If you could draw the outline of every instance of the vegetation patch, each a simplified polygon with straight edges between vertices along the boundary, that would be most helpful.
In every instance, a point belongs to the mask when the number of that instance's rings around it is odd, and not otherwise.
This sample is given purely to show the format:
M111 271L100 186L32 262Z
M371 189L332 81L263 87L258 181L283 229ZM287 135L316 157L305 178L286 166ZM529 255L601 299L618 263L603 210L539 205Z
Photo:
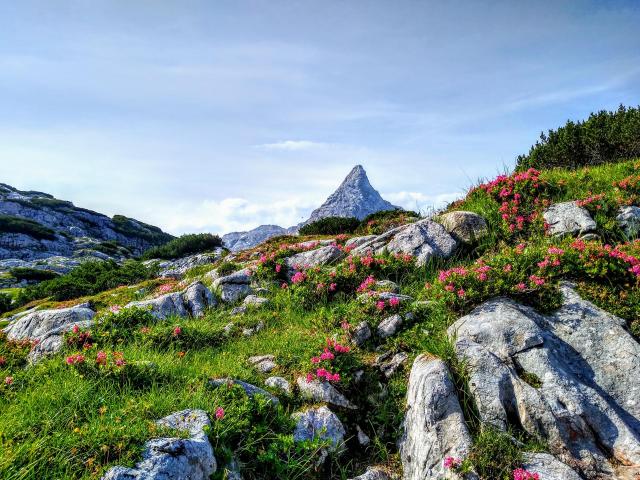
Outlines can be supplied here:
M326 217L303 226L299 231L300 235L329 235L353 233L357 229L360 224L359 220L353 217Z
M222 241L218 235L204 233L202 234L188 234L172 240L160 246L153 247L144 252L142 259L174 259L193 254L211 251L222 246Z
M0 233L10 233L25 234L39 240L55 240L55 232L41 224L35 221L19 217L7 215L0 215Z

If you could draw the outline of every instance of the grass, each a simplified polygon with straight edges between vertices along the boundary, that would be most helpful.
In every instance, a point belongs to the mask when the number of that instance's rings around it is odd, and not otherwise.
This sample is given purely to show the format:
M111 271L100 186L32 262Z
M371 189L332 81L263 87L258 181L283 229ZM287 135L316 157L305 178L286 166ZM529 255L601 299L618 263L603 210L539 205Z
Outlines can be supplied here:
M566 277L578 282L579 293L628 321L629 330L639 329L640 288L625 267L616 272L569 263L558 270L539 272L536 265L553 245L569 250L570 239L560 241L546 237L542 225L535 222L516 232L505 230L496 199L477 189L464 200L449 207L477 212L489 221L489 234L477 244L459 250L450 260L434 260L424 267L407 266L388 257L376 273L377 279L388 278L398 283L403 293L430 303L400 307L402 313L411 310L416 316L394 337L356 347L330 364L342 377L338 388L360 408L354 412L334 409L351 435L358 424L372 440L365 450L352 437L347 440L348 453L315 470L314 461L321 444L294 445L290 414L307 405L298 396L278 395L282 403L276 408L248 398L234 389L211 389L208 379L220 377L238 378L263 387L266 377L246 361L251 355L274 354L278 367L268 375L285 376L291 383L314 368L309 359L323 351L327 337L345 342L344 322L354 325L366 319L373 329L387 315L357 301L354 286L370 273L360 265L352 275L346 263L321 269L313 279L338 282L341 291L334 296L317 294L316 289L290 284L287 289L280 288L281 279L257 276L267 285L270 304L241 316L230 316L231 305L213 309L200 319L173 318L157 323L142 319L137 324L102 324L93 329L94 347L85 354L91 358L98 349L122 352L128 367L111 375L65 365L65 356L78 351L72 347L27 369L0 365L0 377L14 376L12 387L0 387L0 479L97 479L112 465L132 465L139 460L144 441L164 433L158 431L154 420L184 408L201 408L212 414L220 406L227 412L223 421L215 423L209 435L221 465L235 456L242 465L244 478L346 479L363 472L367 465L378 463L399 471L397 443L404 415L407 381L411 363L420 352L443 358L450 367L475 444L468 460L483 479L505 479L522 461L522 452L544 450L544 445L519 431L497 432L480 423L467 385L465 365L458 361L445 330L461 316L491 296L508 295L547 311L558 306L557 281ZM555 170L542 172L536 194L551 201L581 199L604 192L607 196L602 208L594 210L603 238L619 243L627 240L612 224L619 196L626 202L635 202L635 190L615 190L611 185L636 173L635 161L570 172ZM169 283L175 291L184 287L173 281L153 279L62 302L44 298L28 305L40 308L63 307L90 300L103 314L108 307L158 295L160 285ZM199 279L214 267L228 273L260 257L255 253L278 256L297 252L296 247L283 253L278 246L332 237L281 237L236 257L233 263L221 258L216 264L193 268L187 275L187 281ZM473 275L455 281L467 291L463 297L444 289L447 283L439 280L440 271L460 266L475 272L479 265L489 265L498 273L508 264L513 268L482 283ZM387 382L372 363L383 350L408 352L408 363ZM512 284L534 273L546 276L545 286L528 286L525 293L514 292ZM23 365L26 350L7 345L14 365ZM254 326L262 320L266 328L252 336L244 336L241 329ZM524 371L518 373L529 385L540 388L540 379ZM231 321L236 326L229 335L223 329ZM354 381L357 370L363 370L362 382ZM523 242L528 246L519 254L517 245ZM183 333L176 337L173 332L178 325ZM330 270L339 272L330 281Z

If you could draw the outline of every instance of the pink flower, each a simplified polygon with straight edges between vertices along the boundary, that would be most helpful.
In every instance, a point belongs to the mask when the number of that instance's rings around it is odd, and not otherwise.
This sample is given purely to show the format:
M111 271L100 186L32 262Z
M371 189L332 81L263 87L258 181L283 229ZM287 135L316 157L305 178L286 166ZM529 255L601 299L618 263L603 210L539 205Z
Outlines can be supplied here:
M518 291L524 291L526 289L526 285L525 284L521 282L522 283L518 283L515 287Z
M173 285L171 284L163 284L158 287L158 291L163 294L166 293L170 292L173 288Z
M397 308L400 303L400 302L399 298L395 297L391 297L389 300L389 302L390 306L395 308L396 306Z
M76 325L78 324L74 325L72 329L73 333L78 334L80 330L78 325Z
M551 247L548 249L548 253L551 254L560 255L564 254L564 250L561 249L557 247Z
M464 298L466 294L465 290L461 288L460 288L457 293L458 297L460 298Z
M224 418L225 414L225 412L223 408L221 407L217 407L215 411L215 416L216 420L221 420Z
M321 361L320 357L315 356L311 358L311 362L315 364L321 363L319 362Z
M114 314L118 314L121 310L121 307L116 305L114 305L109 307L110 312Z
M150 333L151 329L150 328L145 326L146 327L141 327L140 331L142 334L146 334Z
M312 382L314 378L312 373L308 373L306 376L306 382L308 383Z
M530 472L521 468L520 468L513 470L513 480L540 480L539 474L537 473Z
M453 292L455 290L455 286L453 284L449 284L444 287L446 291L451 292Z
M96 357L96 364L101 365L106 365L107 363L107 354L103 351L99 351Z
M346 331L349 331L351 327L351 326L347 321L343 321L342 323L341 321L341 328Z
M297 284L302 282L306 279L306 275L304 272L298 271L293 275L292 280L291 278L292 283Z
M381 311L384 310L386 305L384 301L382 300L380 300L376 302L376 308Z
M8 386L13 384L14 382L14 378L11 376L6 376L4 380L5 385L7 385Z
M79 354L75 354L75 355L68 356L65 360L68 365L74 365L84 363L85 359L84 355Z
M287 283L285 282L284 281L281 285L281 289L287 289L288 287Z
M443 465L445 469L455 469L459 467L460 466L462 462L460 459L452 457L446 457L443 462Z
M333 292L334 291L336 290L337 286L337 284L335 283L331 283L329 286L329 291Z
M333 374L328 373L327 376L327 380L330 381L335 382L339 382L340 380L340 375L337 373Z
M504 266L503 271L507 273L512 271L512 265L510 264L508 264Z
M350 347L346 346L343 346L339 344L335 344L334 346L334 350L339 353L347 353L350 351Z
M276 273L280 273L282 268L282 265L278 264L276 264L275 269Z
M325 369L324 368L320 368L316 370L316 375L319 379L320 378L326 377L326 376L329 372Z
M181 328L180 326L176 326L173 331L173 336L176 337L180 336L182 332Z
M529 278L535 285L540 286L544 284L545 284L545 279L541 277L535 275L531 275Z

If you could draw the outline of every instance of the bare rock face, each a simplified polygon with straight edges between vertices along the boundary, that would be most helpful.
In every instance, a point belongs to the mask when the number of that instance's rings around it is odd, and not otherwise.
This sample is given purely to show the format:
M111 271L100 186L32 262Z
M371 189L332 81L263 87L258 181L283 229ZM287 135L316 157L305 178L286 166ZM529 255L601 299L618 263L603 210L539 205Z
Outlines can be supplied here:
M324 265L336 262L345 256L346 254L336 246L329 245L314 250L310 250L296 254L286 259L287 266L291 269L306 268Z
M217 465L213 450L204 429L211 425L206 412L199 410L185 410L168 416L156 422L160 426L187 432L192 436L188 438L160 438L151 440L146 443L143 455L143 459L135 468L113 467L105 475L102 480L177 480L181 479L198 480L208 480L217 469Z
M332 385L328 382L315 379L309 382L304 377L299 377L296 382L302 397L318 402L325 402L329 404L349 409L357 409L357 406L353 405L349 400Z
M503 298L488 301L450 327L449 334L456 339L456 354L468 364L469 386L482 420L504 430L515 419L527 432L547 438L551 452L556 458L588 479L627 479L631 473L640 475L640 385L637 380L640 373L640 346L624 328L624 321L607 313L582 298L566 283L562 288L564 305L552 315L543 316L532 309Z
M249 231L241 232L233 232L225 234L222 238L224 245L232 251L235 252L251 248L275 236L291 234L295 233L296 228L292 227L287 229L276 225L262 225Z
M425 219L406 225L400 226L374 238L352 250L352 254L361 255L368 253L379 254L386 250L393 254L406 254L415 257L417 265L425 265L432 257L448 258L455 250L457 246L456 240L447 232L443 226L429 219Z
M447 366L440 360L421 355L415 359L410 376L407 395L407 410L403 427L404 432L400 442L400 450L404 473L403 480L418 480L447 478L450 473L444 469L443 463L444 457L464 458L469 454L472 444L472 438L466 426L463 414Z
M92 325L95 312L87 306L82 305L63 309L35 311L21 316L7 326L4 330L9 340L22 340L27 339L38 343L29 354L30 363L34 363L44 356L57 352L61 347L64 333L71 331L74 327L87 328Z
M568 202L557 203L550 206L544 211L543 216L545 221L549 226L548 234L562 236L567 235L584 234L596 230L597 225L585 208L581 207L573 200Z
M192 316L198 318L203 316L207 309L217 305L217 301L210 290L200 282L193 282L182 294L182 296L185 306Z
M202 317L207 309L216 306L217 302L211 291L200 282L195 282L181 292L175 292L166 294L153 299L130 302L124 308L137 308L149 310L152 315L159 320L164 320L171 316L185 317L190 315L194 317Z
M464 243L473 243L485 236L488 232L488 227L485 219L481 216L473 212L463 211L454 211L442 215L439 220L448 232L456 239Z
M363 474L353 478L350 480L390 480L391 476L382 468L378 467L369 467Z
M522 468L528 471L537 473L541 480L581 480L581 478L575 471L565 464L561 462L551 455L544 453L527 453L524 457L524 463Z

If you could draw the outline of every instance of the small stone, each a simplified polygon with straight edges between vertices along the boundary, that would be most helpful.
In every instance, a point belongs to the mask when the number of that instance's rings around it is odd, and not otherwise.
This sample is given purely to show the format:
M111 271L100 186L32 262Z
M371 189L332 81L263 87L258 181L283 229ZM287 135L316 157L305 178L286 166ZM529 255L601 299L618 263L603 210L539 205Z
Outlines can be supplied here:
M281 377L274 376L266 379L265 384L269 387L273 388L287 394L291 394L291 388L289 382L285 378Z
M352 341L358 346L362 346L369 339L370 339L372 334L368 322L363 321L357 325L354 330L352 334Z
M241 305L233 308L230 313L230 315L234 316L241 315L245 314L247 312L247 308L245 305Z
M260 297L256 295L249 295L244 299L243 304L246 307L259 307L265 305L269 303L269 300L266 298Z
M357 407L353 404L341 393L332 385L328 382L315 379L309 382L303 377L299 377L296 382L302 397L318 402L325 402L337 406L349 409L357 409Z
M595 222L585 208L581 207L574 201L568 201L554 204L548 207L543 213L544 221L549 225L548 232L551 235L563 236L565 235L582 234L596 230L597 226Z
M360 445L365 447L369 445L370 443L370 439L364 432L359 425L356 425L357 434L357 438Z
M408 354L404 352L400 352L393 356L389 361L381 363L379 367L381 371L385 376L386 378L390 378L408 359Z
M379 336L383 338L389 337L397 333L403 322L402 316L399 314L395 314L389 317L388 317L381 322L378 326L377 331Z
M259 356L253 356L248 359L249 363L253 364L260 372L264 373L268 373L277 367L275 361L275 357L272 355L263 355Z
M318 438L330 441L329 451L333 452L340 451L344 448L344 442L345 430L342 424L336 415L325 406L316 408L311 408L305 411L294 414L294 417L297 421L294 433L294 441L298 442L305 441L310 441Z

